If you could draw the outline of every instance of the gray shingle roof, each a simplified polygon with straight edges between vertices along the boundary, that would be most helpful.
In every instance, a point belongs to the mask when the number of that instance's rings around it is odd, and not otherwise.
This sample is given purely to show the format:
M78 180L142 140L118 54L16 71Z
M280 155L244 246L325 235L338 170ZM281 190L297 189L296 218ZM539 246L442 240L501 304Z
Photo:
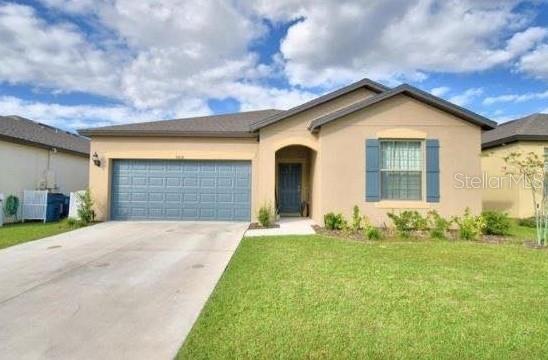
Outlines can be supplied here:
M268 109L270 110L265 110L199 117L138 123L111 126L78 130L79 133L86 136L191 136L236 137L256 137L256 134L250 133L250 125L258 120L266 118L281 112L281 110Z
M310 130L315 131L323 125L355 112L363 109L400 94L404 94L429 105L435 107L459 117L472 123L482 127L484 129L492 129L496 126L496 122L440 98L407 84L403 84L392 89L361 101L339 110L320 117L312 121L309 126Z
M48 125L37 122L18 116L0 116L0 138L9 141L20 143L28 144L45 148L54 148L82 155L89 156L90 141L86 138Z
M363 79L342 88L319 97L300 105L274 115L265 119L259 120L251 125L251 130L255 131L261 128L272 124L293 115L300 113L313 107L322 104L360 88L366 88L380 94L391 89L381 84L366 78Z
M548 114L537 113L501 124L495 129L482 133L482 148L485 149L508 143L514 142L522 140L528 141L541 140L548 140Z

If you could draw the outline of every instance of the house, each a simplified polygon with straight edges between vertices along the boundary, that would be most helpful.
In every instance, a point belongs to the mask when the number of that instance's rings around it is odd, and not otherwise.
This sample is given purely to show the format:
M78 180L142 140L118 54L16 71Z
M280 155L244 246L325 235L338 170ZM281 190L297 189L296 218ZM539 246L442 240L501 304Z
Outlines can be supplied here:
M480 176L481 131L495 128L495 123L483 117L406 84L393 88L365 79L285 111L271 110L113 126L81 130L80 134L91 137L91 153L99 160L90 169L90 187L96 203L96 213L100 219L140 219L253 220L262 204L273 204L282 216L308 215L321 224L325 213L333 211L350 215L354 204L375 223L381 224L390 210L417 209L424 211L434 209L445 215L461 214L469 206L473 212L481 212L481 193L479 189L458 189L455 185L455 173Z
M89 139L37 122L18 116L0 116L0 191L4 196L15 195L19 197L21 204L24 190L46 190L68 194L70 192L87 188L89 176Z
M517 176L513 176L514 181L506 174L512 171L512 167L505 163L504 157L513 152L521 153L523 157L532 152L538 155L542 161L548 153L548 114L537 113L501 124L496 129L485 132L482 138L482 167L486 178L491 179L491 184L485 187L483 195L483 207L487 210L498 210L506 212L512 217L519 218L529 217L534 215L533 195L530 187ZM543 196L540 188L537 192L539 197ZM500 178L505 179L504 181L494 181Z

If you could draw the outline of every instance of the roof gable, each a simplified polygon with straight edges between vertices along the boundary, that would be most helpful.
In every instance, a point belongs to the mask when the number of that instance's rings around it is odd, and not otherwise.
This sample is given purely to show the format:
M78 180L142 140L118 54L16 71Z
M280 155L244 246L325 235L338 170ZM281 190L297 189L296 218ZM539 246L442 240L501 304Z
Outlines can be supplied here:
M327 102L361 88L366 88L376 93L381 93L389 90L389 88L381 84L368 79L363 79L340 89L324 95L285 111L279 113L251 124L250 129L252 131L256 131L262 128L270 125L294 115L295 115Z
M496 126L496 122L490 120L482 116L423 91L407 84L402 85L372 97L356 103L345 108L318 118L312 121L309 126L309 130L316 131L322 126L345 116L401 94L409 96L415 99L461 118L485 129L492 129Z

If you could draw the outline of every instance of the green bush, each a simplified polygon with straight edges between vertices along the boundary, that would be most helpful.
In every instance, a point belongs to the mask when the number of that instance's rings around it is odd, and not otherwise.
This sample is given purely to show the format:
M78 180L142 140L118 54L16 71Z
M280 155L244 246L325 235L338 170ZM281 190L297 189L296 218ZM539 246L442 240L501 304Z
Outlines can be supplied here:
M403 237L409 237L413 232L418 231L426 230L428 226L427 219L422 216L418 211L412 210L406 210L398 214L390 212L387 215L393 222L399 235Z
M80 203L77 211L79 219L79 221L82 226L86 226L93 222L95 218L95 213L93 209L94 202L91 196L89 189L84 192L77 195Z
M379 229L373 226L371 226L369 225L365 227L364 232L365 237L369 240L380 240L381 238L381 233Z
M357 231L361 230L363 227L363 220L358 206L354 205L353 209L352 220L352 224L351 226L352 230Z
M332 212L331 212L324 215L324 220L325 228L329 230L342 230L346 228L347 227L347 223L342 214L340 213L336 214Z
M274 221L274 217L275 217L273 208L271 204L269 203L270 204L265 204L259 209L257 218L262 227L268 227L272 225Z
M67 224L71 227L78 227L82 226L81 222L78 219L70 217L67 220Z
M483 231L484 234L493 235L508 235L510 231L511 225L511 220L507 213L496 211L484 211L482 214L485 224Z
M518 219L518 225L532 228L536 228L536 221L535 217L530 217L526 218Z
M17 220L17 214L19 206L19 199L17 196L13 195L8 195L5 200L4 209L3 209L6 216L7 217L15 217Z
M459 237L464 240L476 240L480 236L483 231L485 227L485 222L482 216L476 216L472 215L470 209L466 208L464 215L461 217L455 217L454 220L458 227Z
M439 215L438 211L433 210L428 213L428 225L430 237L436 239L445 239L448 231L452 221L446 219Z

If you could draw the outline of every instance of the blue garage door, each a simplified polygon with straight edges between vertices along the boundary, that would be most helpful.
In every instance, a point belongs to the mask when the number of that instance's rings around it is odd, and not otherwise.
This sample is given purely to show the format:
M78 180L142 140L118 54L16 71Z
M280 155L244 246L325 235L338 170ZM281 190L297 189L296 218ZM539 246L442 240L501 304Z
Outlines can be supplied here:
M114 160L112 174L111 203L111 219L116 220L197 220L250 220L251 172L251 165L249 161L205 161L171 160Z

